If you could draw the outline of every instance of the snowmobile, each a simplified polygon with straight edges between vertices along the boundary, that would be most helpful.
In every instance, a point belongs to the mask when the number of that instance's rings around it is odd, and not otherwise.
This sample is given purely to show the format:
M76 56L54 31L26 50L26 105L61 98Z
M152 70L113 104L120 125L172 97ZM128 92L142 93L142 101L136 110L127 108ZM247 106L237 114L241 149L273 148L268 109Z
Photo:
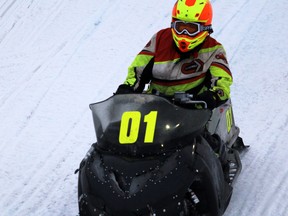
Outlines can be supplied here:
M97 142L93 144L80 164L79 170L78 189L79 212L80 216L163 216L188 216L192 215L215 216L223 215L230 201L234 183L242 168L239 153L247 148L239 136L239 129L235 124L230 100L211 111L204 101L194 101L193 96L185 93L176 93L172 99L150 94L117 94L104 101L96 103L90 105L96 133ZM218 140L222 147L215 150L212 144L213 140ZM224 153L226 163L220 160ZM206 134L211 134L210 138Z

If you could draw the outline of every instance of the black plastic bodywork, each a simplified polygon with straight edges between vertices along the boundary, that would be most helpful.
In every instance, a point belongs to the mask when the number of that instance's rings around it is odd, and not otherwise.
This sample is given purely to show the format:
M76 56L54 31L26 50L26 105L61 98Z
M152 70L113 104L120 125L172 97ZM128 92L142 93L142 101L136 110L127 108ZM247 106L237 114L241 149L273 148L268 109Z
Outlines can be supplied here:
M131 94L127 95L116 95L103 102L90 105L92 112L98 142L93 145L88 157L83 160L80 166L79 177L79 205L80 215L107 215L111 216L154 215L182 216L187 215L206 215L219 216L223 214L229 202L232 192L232 187L225 181L221 165L218 158L202 135L206 124L211 115L211 111L206 109L199 110L182 108L163 98L152 95L138 94ZM119 130L124 112L138 112L142 114L137 139L134 143L124 144L119 142ZM152 111L157 113L157 118L153 142L147 143L143 142L147 126L144 122L144 117Z

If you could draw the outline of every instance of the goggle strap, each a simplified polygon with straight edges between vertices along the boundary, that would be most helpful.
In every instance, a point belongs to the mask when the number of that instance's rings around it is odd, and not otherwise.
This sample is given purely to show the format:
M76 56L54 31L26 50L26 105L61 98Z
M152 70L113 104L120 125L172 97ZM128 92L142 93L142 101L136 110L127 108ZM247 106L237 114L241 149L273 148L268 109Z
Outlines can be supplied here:
M210 34L214 32L213 31L212 25L207 25L209 26L202 26L202 31L208 31Z

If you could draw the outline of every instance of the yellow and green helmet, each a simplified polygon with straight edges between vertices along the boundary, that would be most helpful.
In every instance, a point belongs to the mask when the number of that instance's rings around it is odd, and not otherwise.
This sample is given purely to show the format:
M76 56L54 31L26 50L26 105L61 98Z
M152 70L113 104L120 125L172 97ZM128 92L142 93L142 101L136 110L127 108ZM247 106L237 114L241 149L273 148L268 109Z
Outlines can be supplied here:
M172 20L171 27L173 38L178 48L183 52L187 52L191 50L203 42L208 35L213 32L211 24L212 24L212 20L213 14L212 6L209 0L178 0L175 4L172 11Z

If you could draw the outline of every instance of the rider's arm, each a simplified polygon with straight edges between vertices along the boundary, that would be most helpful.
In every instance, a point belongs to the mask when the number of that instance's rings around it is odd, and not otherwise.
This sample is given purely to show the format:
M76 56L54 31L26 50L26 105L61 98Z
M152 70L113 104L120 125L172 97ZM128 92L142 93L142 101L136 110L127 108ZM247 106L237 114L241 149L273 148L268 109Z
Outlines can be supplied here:
M146 84L150 82L152 75L152 70L154 62L154 58L156 46L156 38L157 34L155 34L149 42L144 48L135 58L131 65L130 65L128 69L128 73L125 82L124 80L124 84L120 85L116 93L120 91L121 88L129 88L131 92L137 92L141 93L144 89Z
M232 74L231 73L224 48L221 46L220 48L216 50L214 57L214 59L209 69L211 74L211 86L209 90L215 92L217 95L220 101L224 101L230 98L230 87L233 82Z

